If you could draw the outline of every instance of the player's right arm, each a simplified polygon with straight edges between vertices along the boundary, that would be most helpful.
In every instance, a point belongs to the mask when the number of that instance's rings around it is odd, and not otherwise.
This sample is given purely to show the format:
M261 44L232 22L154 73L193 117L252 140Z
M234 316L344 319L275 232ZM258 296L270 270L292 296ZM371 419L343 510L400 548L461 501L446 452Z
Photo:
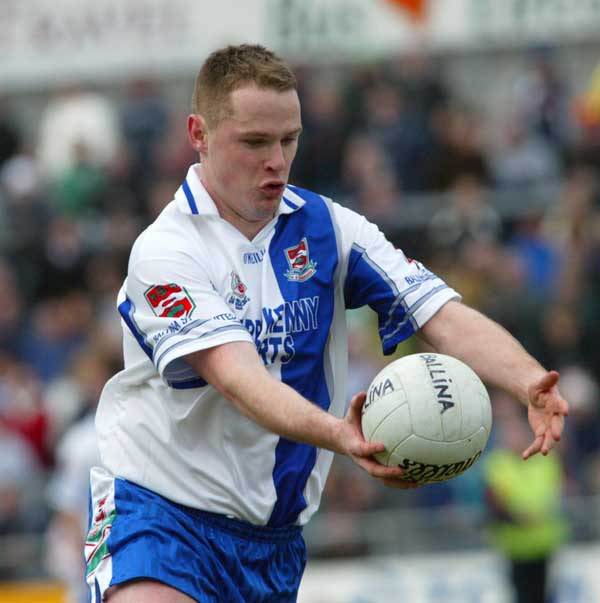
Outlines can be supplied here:
M384 450L383 444L366 442L360 427L360 411L365 398L364 393L355 396L345 417L340 419L328 413L299 394L292 388L271 376L263 365L253 344L245 342L232 342L186 355L186 360L198 374L235 405L240 412L266 429L288 439L327 449L350 456L356 463L374 477L395 482L403 472L400 468L383 466L371 458L373 454Z

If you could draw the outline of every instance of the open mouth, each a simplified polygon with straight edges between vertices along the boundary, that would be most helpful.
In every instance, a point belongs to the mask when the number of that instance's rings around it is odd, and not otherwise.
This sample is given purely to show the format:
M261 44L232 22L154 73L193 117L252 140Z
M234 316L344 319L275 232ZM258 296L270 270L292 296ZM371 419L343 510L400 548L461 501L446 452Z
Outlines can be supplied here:
M271 197L280 195L284 192L285 185L282 181L274 181L262 185L260 188L266 194Z

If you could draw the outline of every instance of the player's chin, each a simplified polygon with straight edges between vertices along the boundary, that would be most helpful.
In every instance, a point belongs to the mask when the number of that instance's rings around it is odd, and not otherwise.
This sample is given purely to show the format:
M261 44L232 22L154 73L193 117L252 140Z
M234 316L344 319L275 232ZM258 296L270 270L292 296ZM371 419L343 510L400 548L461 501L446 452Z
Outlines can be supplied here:
M263 195L259 193L256 199L254 204L255 210L263 218L268 216L271 217L276 213L282 198L282 196L269 196Z

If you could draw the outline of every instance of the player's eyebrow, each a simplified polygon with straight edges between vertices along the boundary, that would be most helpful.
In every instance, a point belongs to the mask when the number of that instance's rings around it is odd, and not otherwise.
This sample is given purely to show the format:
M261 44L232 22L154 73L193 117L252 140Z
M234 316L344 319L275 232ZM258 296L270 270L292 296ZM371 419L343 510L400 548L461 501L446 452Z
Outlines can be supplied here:
M256 130L251 130L242 133L243 136L261 138L267 138L272 136L272 133ZM302 126L292 131L284 133L284 137L299 136L302 131Z

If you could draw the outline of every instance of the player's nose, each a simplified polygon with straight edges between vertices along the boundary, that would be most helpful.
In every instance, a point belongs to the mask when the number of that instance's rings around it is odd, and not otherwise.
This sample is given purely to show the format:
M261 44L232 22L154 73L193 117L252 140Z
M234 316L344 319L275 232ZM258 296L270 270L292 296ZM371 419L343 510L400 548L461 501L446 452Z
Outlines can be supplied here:
M265 168L270 171L278 172L283 170L286 166L286 160L284 152L283 147L280 143L278 143L271 146L269 155L265 163Z

